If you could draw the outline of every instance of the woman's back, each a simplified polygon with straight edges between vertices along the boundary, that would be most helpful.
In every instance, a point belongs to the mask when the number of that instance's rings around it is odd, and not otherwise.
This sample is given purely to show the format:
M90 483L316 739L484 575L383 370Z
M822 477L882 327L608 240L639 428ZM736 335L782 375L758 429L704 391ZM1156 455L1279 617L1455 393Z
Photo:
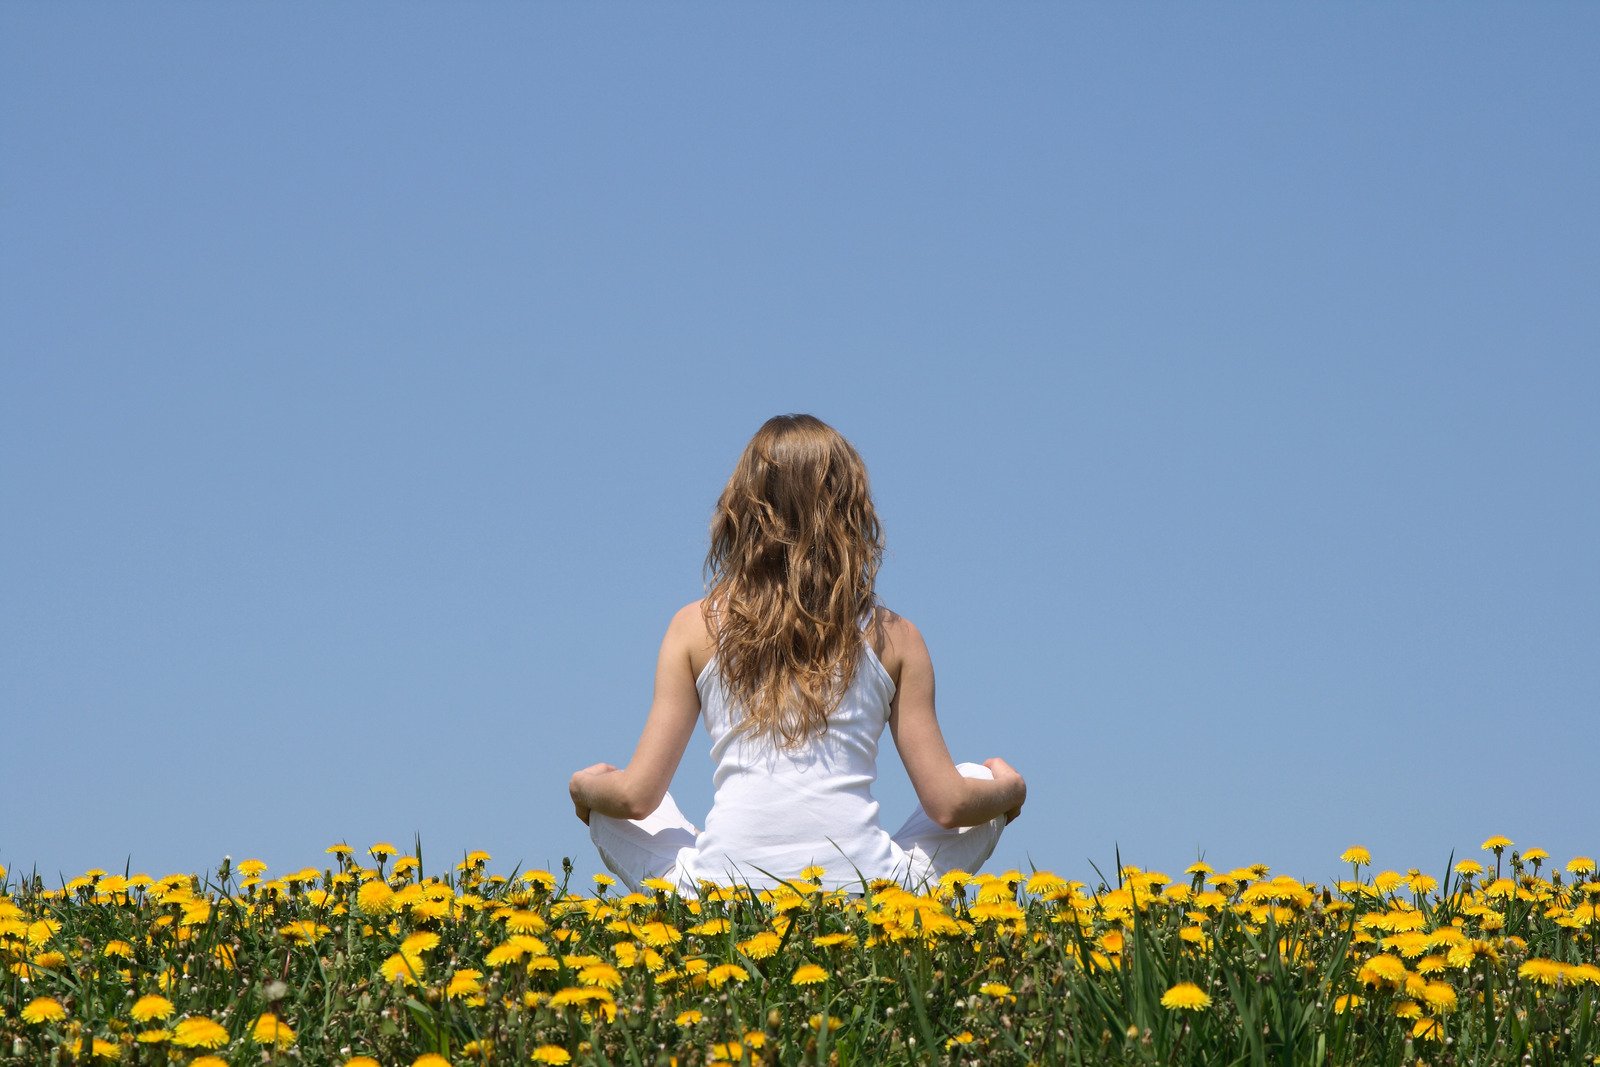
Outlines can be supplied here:
M679 857L679 872L688 880L734 881L767 888L809 866L825 868L824 886L858 886L861 878L894 877L897 858L889 835L879 823L879 806L871 790L876 779L879 742L889 718L896 686L871 645L864 641L852 682L828 717L826 729L794 749L779 746L769 736L738 729L741 711L730 695L713 656L697 678L703 722L712 743L714 804L694 847Z

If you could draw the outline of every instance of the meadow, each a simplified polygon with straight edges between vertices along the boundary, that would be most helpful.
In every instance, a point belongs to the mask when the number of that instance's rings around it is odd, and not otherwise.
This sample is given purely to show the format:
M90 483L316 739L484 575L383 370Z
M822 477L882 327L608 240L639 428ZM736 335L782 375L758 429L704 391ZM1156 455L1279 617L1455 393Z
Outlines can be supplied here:
M258 860L226 861L215 872L161 876L93 870L57 886L0 871L0 1061L27 1064L330 1064L345 1067L437 1067L482 1064L800 1064L1569 1065L1600 1062L1595 1002L1600 998L1600 878L1590 857L1554 864L1545 852L1491 837L1482 854L1437 872L1374 870L1365 848L1348 849L1349 877L1321 887L1254 867L1217 871L1200 862L1173 876L1118 863L1088 884L1041 871L949 876L919 892L877 882L850 893L821 889L816 869L776 892L707 884L691 899L658 882L629 894L603 876L574 886L570 868L492 873L482 851L437 872L385 842L360 851L335 844L317 866L272 876Z

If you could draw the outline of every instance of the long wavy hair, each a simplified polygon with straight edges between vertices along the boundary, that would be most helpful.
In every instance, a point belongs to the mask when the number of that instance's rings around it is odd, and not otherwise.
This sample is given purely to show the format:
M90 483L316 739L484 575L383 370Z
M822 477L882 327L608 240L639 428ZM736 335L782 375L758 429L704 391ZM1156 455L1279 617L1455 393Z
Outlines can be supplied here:
M782 748L792 749L824 731L829 717L853 681L864 638L860 624L874 606L874 584L884 551L881 529L870 494L866 468L858 453L842 435L813 415L793 414L769 418L747 445L717 503L710 528L710 545L705 563L708 585L706 611L723 681L734 704L743 710L738 729L770 738Z

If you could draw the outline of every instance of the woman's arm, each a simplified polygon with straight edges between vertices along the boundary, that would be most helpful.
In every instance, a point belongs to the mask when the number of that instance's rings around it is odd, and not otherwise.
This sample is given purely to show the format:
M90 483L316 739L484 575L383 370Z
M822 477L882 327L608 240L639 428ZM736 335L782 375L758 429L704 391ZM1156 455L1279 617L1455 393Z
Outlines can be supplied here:
M680 610L670 623L660 649L651 709L629 766L620 769L601 762L574 773L568 787L578 817L587 824L591 810L624 819L644 819L661 803L697 723L700 704L692 661L703 654L708 640L700 605L698 601Z
M1008 822L1018 815L1026 798L1026 785L1021 775L998 757L985 760L994 780L966 778L956 769L936 718L933 667L926 645L918 629L903 617L890 615L884 627L886 665L897 685L889 720L892 735L923 809L936 824L948 828L979 825L1005 813Z

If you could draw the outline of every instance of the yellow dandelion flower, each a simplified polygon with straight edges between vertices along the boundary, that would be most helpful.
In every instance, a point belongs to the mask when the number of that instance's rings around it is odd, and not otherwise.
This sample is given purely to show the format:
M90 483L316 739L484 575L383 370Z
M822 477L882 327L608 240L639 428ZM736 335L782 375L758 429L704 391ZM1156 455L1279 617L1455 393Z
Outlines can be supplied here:
M1338 997L1334 1003L1334 1010L1336 1014L1343 1014L1361 1005L1362 999L1359 995L1351 994L1346 994Z
M399 952L406 955L417 955L425 951L430 951L440 943L440 935L430 931L423 931L409 935L402 941Z
M635 932L635 936L646 945L657 948L668 947L682 941L683 933L675 927L667 923L658 921L642 924Z
M550 871L535 869L523 873L521 879L527 884L539 887L545 890L554 890L556 883L555 877Z
M390 842L379 842L369 846L367 852L375 859L381 862L398 854L398 849Z
M513 909L499 916L504 922L506 926L512 933L535 934L544 931L548 925L544 918L537 912L526 909Z
M407 985L415 985L424 970L424 962L418 957L409 957L403 953L395 953L388 957L380 967L380 973L388 983L400 982Z
M157 1044L168 1041L172 1036L172 1031L163 1028L140 1031L135 1040L141 1044Z
M532 1052L531 1057L534 1062L555 1065L567 1064L572 1060L569 1052L560 1046L552 1045L541 1045Z
M703 1014L698 1010L691 1009L682 1012L676 1016L674 1021L676 1026L687 1027L700 1023L703 1019Z
M810 865L800 870L800 878L813 881L820 881L826 872L824 867L817 865Z
M705 981L714 988L719 988L730 980L737 983L746 981L749 976L747 971L741 966L734 964L723 964L712 968L705 973Z
M1436 1012L1447 1012L1452 1011L1457 1007L1458 999L1455 990L1446 982L1429 982L1425 987L1422 993L1423 1000Z
M1181 982L1169 989L1161 998L1161 1005L1172 1010L1201 1010L1211 1006L1211 997L1192 982Z
M259 859L252 858L241 861L236 868L241 875L247 877L257 877L267 870L267 864Z
M396 910L395 891L383 880L373 879L362 884L356 894L356 902L361 911L373 915L382 915Z
M411 1067L453 1067L450 1061L444 1056L434 1053L424 1053L413 1060Z
M130 1009L130 1017L137 1022L147 1022L153 1020L165 1019L172 1015L175 1009L171 1001L161 995L147 994L139 998Z
M978 992L982 995L997 999L1012 999L1012 988L1004 983L990 982L980 986Z
M1594 859L1584 856L1578 856L1569 861L1566 865L1566 871L1575 874L1583 874L1592 873L1596 868L1596 863Z
M736 1041L712 1044L709 1051L710 1057L713 1062L735 1062L744 1059L744 1050L742 1044Z
M1385 984L1399 984L1404 982L1408 972L1402 960L1395 956L1377 955L1366 961L1358 970L1357 979L1365 985L1374 986Z
M1442 1041L1444 1037L1444 1027L1437 1018L1419 1018L1413 1027L1411 1032L1413 1039L1422 1039L1434 1041Z
M852 947L857 944L858 940L854 934L846 932L844 933L833 933L821 935L812 939L812 944L818 948L841 947Z
M296 1033L272 1013L262 1013L252 1027L252 1039L258 1044L266 1045L270 1044L280 1048L287 1048L293 1045L296 1039Z
M810 964L804 964L796 969L791 978L791 985L807 985L820 983L826 981L829 976L827 971L818 965Z
M89 1062L95 1059L108 1060L117 1060L121 1058L122 1049L120 1045L99 1037L86 1038L80 1035L71 1046L73 1057L80 1062Z
M718 917L706 921L689 928L688 933L699 936L715 936L725 933L730 927L729 921L725 918Z
M648 878L641 881L641 886L659 893L675 893L677 888L674 883L662 878Z
M1526 961L1518 969L1519 976L1541 984L1553 985L1566 976L1567 966L1561 962L1542 958L1534 958Z
M966 1046L975 1042L976 1038L970 1031L962 1031L962 1032L948 1039L945 1043L944 1048L949 1049L960 1046Z
M771 957L777 950L782 940L777 934L768 931L764 931L738 943L739 950L752 959L763 959Z
M604 889L616 885L616 879L608 874L600 873L592 875L592 879L597 888Z
M213 1049L222 1047L230 1041L228 1030L208 1017L201 1016L181 1020L174 1028L172 1043L180 1047Z
M1370 865L1372 861L1369 849L1358 845L1346 849L1339 857L1342 862L1358 865Z
M1481 849L1487 851L1493 851L1498 854L1506 848L1511 846L1513 843L1510 839L1501 835L1495 835L1486 839L1481 845Z
M1395 1014L1398 1018L1407 1019L1419 1018L1422 1014L1421 1006L1415 1000L1406 1000L1400 1002L1395 1009Z
M198 1057L190 1061L189 1067L229 1067L227 1061L220 1057L207 1054Z
M560 1007L592 1004L609 1005L614 1003L614 998L609 991L601 987L567 987L552 995L548 1002L551 1007Z
M23 1021L30 1024L58 1021L66 1016L66 1009L59 1001L52 997L44 996L32 999L21 1011Z
M583 985L598 986L615 990L622 985L622 976L616 968L602 962L596 962L583 967L577 973L577 981Z
M1486 869L1478 861L1470 859L1464 859L1456 863L1453 869L1457 874L1473 876L1484 874Z
M356 1055L345 1060L342 1067L381 1067L380 1062L371 1057L363 1055Z

